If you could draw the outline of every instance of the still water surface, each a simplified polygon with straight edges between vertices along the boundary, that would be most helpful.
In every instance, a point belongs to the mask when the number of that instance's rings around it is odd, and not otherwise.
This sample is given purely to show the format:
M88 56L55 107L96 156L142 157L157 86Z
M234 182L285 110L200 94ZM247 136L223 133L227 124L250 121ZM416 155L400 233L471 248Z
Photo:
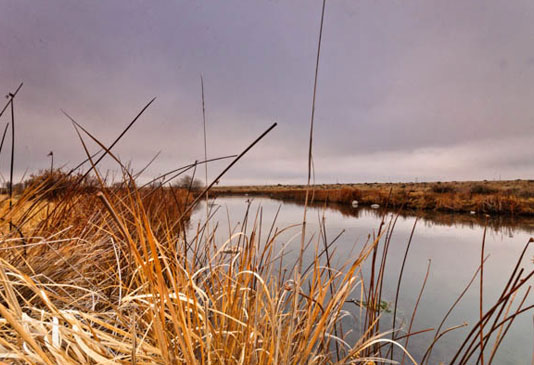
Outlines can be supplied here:
M397 321L403 321L406 329L423 282L429 258L431 262L431 271L418 309L412 331L437 327L452 304L464 289L479 266L485 218L466 215L430 215L426 214L417 224L403 276ZM484 267L484 303L486 308L498 298L508 279L524 246L534 233L534 222L530 220L517 220L489 217L484 251L489 255ZM339 266L356 255L371 235L376 234L383 215L389 222L395 215L391 212L343 206L327 207L315 206L308 209L308 237L317 236L321 217L325 216L328 241L332 239L345 229L343 235L334 243L335 252L334 267ZM219 197L213 203L215 213L213 221L219 222L217 231L218 243L222 244L228 237L228 233L242 222L248 206L251 222L260 208L262 213L262 240L266 236L280 207L275 227L283 228L302 221L303 205L266 198L232 197ZM465 322L470 326L449 333L443 337L433 351L430 364L447 363L479 315L479 277L475 281L448 319L443 329ZM494 364L531 364L534 333L532 311L517 318L499 349ZM392 236L384 284L383 299L390 303L394 303L397 280L408 240L416 218L409 213L403 213L397 220ZM409 351L419 361L434 336L433 331L410 338ZM290 267L296 259L300 242L298 238L290 242L287 248L291 250L284 261ZM277 239L277 246L281 247L300 233L300 227L295 227ZM192 218L192 227L205 220L205 206L196 210ZM528 251L522 263L528 272L533 269L534 249ZM391 329L391 314L384 313L381 330ZM524 306L534 304L534 299L528 298ZM314 250L309 250L307 258L311 258ZM369 271L369 267L364 267L364 273Z

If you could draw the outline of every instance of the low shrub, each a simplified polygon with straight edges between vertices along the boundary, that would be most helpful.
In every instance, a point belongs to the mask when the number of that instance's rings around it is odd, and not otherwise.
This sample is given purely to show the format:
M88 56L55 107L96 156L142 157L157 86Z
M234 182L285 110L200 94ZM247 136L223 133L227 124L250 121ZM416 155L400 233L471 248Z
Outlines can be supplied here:
M470 187L470 193L473 194L480 194L482 195L493 194L499 191L498 190L494 188L484 184L476 184Z
M457 190L454 186L450 184L446 184L436 183L431 187L431 191L434 193L442 194L443 193L453 193L457 192Z

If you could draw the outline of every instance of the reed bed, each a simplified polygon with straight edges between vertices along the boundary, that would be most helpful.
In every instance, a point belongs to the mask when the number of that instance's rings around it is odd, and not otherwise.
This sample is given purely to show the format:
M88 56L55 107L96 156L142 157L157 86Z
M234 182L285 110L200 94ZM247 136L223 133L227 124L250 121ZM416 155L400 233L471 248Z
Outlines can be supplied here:
M317 185L313 186L312 202L321 202L338 203L350 205L355 199L361 205L370 205L374 204L385 205L395 208L448 212L474 212L480 214L534 216L534 181L494 181L492 182L417 183L390 183L331 185ZM220 195L245 194L262 195L285 200L305 201L307 189L303 186L281 186L251 186L217 187L214 192Z
M305 262L301 272L297 274L295 262L284 262L284 251L274 244L284 230L272 229L266 239L259 230L262 217L249 211L240 228L222 243L217 243L217 222L209 232L205 223L190 227L188 207L201 196L185 189L157 186L137 188L132 180L112 187L81 184L68 186L63 180L47 176L35 179L16 199L11 210L5 199L2 206L0 272L0 361L17 364L147 364L202 363L275 364L387 363L389 358L402 363L418 363L403 347L407 338L433 329L412 329L415 307L408 330L381 324L383 280L394 221L384 222L375 238L370 240L341 267L331 267L335 254L332 241L310 237L304 249L313 251L311 260ZM528 291L514 310L512 303L533 274L520 267L526 248L497 304L481 315L451 363L469 363L482 347L492 359L515 316L532 308L524 305ZM438 331L421 363L428 362L433 346L449 329ZM370 276L362 274L362 266L368 260L373 265ZM354 323L350 328L342 328L341 321Z
M215 233L199 225L188 238L186 207L194 197L188 190L157 187L138 189L132 181L114 188L74 186L59 193L50 191L60 185L49 178L37 179L13 203L13 209L4 208L0 228L2 235L0 266L0 362L39 364L103 364L240 363L244 364L362 362L376 358L378 354L368 350L385 339L381 334L363 335L357 343L347 344L337 327L340 320L347 315L343 305L361 286L360 267L377 242L371 242L344 267L334 270L321 264L320 257L324 252L317 250L299 288L291 278L291 273L279 271L281 256L274 248L275 233L260 245L256 223L248 234L236 233L222 245L215 245Z

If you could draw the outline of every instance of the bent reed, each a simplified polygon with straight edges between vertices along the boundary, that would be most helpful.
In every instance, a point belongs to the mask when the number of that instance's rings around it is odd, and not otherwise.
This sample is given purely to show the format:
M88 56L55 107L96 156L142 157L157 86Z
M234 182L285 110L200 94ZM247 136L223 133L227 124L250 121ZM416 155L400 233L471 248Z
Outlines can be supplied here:
M188 190L152 186L140 190L132 180L114 188L64 184L66 178L54 180L49 176L36 180L18 196L9 210L7 199L2 203L0 277L0 360L14 363L49 364L106 364L239 363L246 364L359 362L376 357L369 350L385 339L379 334L363 335L357 343L347 344L337 330L337 324L345 314L343 307L352 292L362 286L360 267L378 241L370 243L343 268L336 270L319 265L321 253L317 251L301 287L296 287L290 273L277 270L283 260L274 248L275 232L263 243L259 243L256 223L249 234L236 233L219 248L215 243L215 231L208 232L205 225L197 227L190 238L187 234L188 217L183 214L192 197ZM333 354L333 342L338 344L337 355ZM63 187L61 193L52 190L59 186Z
M35 178L14 201L11 210L6 198L2 203L0 274L0 361L18 364L148 364L200 363L272 364L387 363L393 346L411 363L417 363L404 348L400 339L422 332L409 333L380 327L382 282L392 226L384 224L382 232L339 268L330 267L334 254L331 242L309 239L306 250L313 250L312 258L298 275L303 280L294 280L296 263L284 261L283 251L274 245L282 230L273 229L263 241L258 217L245 219L240 231L234 233L221 245L216 244L217 224L208 232L206 222L189 228L190 204L202 197L198 192L159 185L137 188L134 180L125 177L125 183L108 186L100 179L76 184L78 178L55 172ZM497 349L503 337L502 331L518 314L530 309L520 307L513 313L509 309L516 293L533 274L518 270L522 257L499 301L483 316L459 350L458 363L467 363L480 346L486 347L493 333L499 333L488 349ZM346 342L355 328L342 328L341 321L349 318L363 328L353 343ZM373 270L369 281L365 282L361 267L366 260L371 260ZM436 334L432 347L450 328ZM350 311L354 306L354 296L359 297L357 310Z

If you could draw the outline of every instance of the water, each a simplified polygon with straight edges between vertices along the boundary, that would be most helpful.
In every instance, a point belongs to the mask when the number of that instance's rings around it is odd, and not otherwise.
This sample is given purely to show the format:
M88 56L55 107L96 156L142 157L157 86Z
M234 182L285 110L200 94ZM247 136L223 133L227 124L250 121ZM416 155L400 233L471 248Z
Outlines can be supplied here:
M417 312L412 331L437 327L452 304L464 289L480 264L480 259L485 217L462 215L442 215L428 214L417 223L404 273L399 302L397 323L403 320L406 329L423 282L429 258L431 262L431 271ZM497 299L506 284L520 254L533 232L534 222L526 219L496 218L489 217L484 253L489 256L484 267L484 305L486 309ZM325 215L328 240L332 240L341 230L346 231L334 244L336 258L332 266L339 265L357 254L370 236L377 233L383 213L388 221L394 215L390 212L342 206L327 207L315 206L308 209L309 236L318 234L320 218ZM220 197L213 203L217 209L213 221L219 222L218 239L222 244L228 237L229 231L239 229L250 201L249 228L261 206L262 212L262 240L266 237L279 207L281 207L276 223L277 227L281 228L300 223L303 216L303 206L266 198ZM443 329L465 322L470 326L447 333L434 348L430 364L448 363L468 331L479 317L479 276L473 284L447 320ZM527 312L516 319L500 347L494 364L531 364L534 333L532 312ZM409 236L415 221L415 216L405 212L397 221L392 236L384 284L383 299L390 303L394 302L397 280ZM279 248L293 237L288 246L291 250L286 259L286 263L291 264L295 261L300 243L300 227L294 227L276 240ZM434 336L433 331L410 338L408 350L419 361ZM527 271L533 270L533 248L526 253L523 265ZM192 223L205 220L205 207L194 212ZM391 315L385 312L381 329L386 331L391 321ZM534 304L534 300L528 297L524 306ZM520 300L519 295L514 308Z

